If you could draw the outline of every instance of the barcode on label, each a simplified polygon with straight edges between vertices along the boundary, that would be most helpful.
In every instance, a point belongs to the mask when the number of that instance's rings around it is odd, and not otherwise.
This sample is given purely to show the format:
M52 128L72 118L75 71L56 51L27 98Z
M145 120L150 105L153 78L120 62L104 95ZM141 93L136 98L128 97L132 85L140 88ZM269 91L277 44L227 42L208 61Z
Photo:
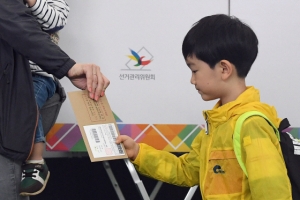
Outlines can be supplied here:
M92 133L94 137L96 143L100 143L100 140L98 135L96 129L92 129Z
M117 136L115 135L117 135L114 130L112 125L110 123L109 125L109 129L111 133L113 139L114 139L115 141ZM117 144L117 147L120 154L123 154L124 153L122 148L120 144Z
M116 135L112 126L113 125L109 125L109 128L112 136L115 141L116 139Z

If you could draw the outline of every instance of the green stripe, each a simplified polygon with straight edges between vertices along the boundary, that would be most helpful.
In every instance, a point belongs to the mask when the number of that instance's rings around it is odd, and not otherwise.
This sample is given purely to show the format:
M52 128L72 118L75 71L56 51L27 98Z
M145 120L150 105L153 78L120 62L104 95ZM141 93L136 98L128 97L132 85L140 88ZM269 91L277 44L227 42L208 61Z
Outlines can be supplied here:
M248 177L248 174L245 165L242 160L241 151L241 134L240 134L242 127L243 124L246 119L252 116L260 116L267 120L270 125L272 126L276 133L276 135L280 142L280 137L279 132L275 125L263 114L261 112L255 111L250 111L241 115L238 119L235 125L235 127L233 137L233 144L235 155L236 153L237 160L240 166L247 177Z

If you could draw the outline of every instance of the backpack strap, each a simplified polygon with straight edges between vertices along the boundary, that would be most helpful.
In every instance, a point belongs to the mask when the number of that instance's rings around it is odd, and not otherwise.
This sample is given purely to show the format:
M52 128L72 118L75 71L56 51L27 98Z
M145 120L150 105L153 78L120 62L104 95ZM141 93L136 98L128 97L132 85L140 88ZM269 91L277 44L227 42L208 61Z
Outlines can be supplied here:
M264 118L273 128L279 141L280 141L280 135L278 130L274 124L263 114L261 112L255 111L248 111L240 116L236 122L234 130L233 139L233 145L235 154L238 162L243 171L248 178L248 174L244 163L243 163L241 154L242 150L241 137L241 132L242 126L245 120L250 117L253 116L260 116Z

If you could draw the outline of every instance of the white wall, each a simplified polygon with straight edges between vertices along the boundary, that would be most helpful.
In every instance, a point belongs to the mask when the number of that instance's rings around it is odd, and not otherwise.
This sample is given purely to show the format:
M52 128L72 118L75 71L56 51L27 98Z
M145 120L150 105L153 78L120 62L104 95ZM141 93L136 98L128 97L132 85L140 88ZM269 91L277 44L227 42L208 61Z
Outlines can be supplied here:
M126 123L193 124L203 124L202 110L210 109L216 102L204 102L190 83L190 72L185 63L181 53L181 46L183 38L194 22L207 15L222 13L228 14L228 1L220 0L200 0L178 1L166 0L162 1L156 0L149 1L143 0L111 1L105 0L68 1L71 8L67 26L60 33L61 38L60 45L68 54L78 62L92 62L101 66L103 73L111 80L111 84L107 91L107 96L113 111ZM299 75L300 42L299 38L300 32L300 14L299 9L300 1L289 0L281 1L268 0L262 1L257 0L247 1L231 0L230 7L231 15L235 15L252 27L257 34L259 41L259 55L250 72L247 83L260 88L262 100L277 107L280 117L288 117L293 127L300 126L299 114L300 108L298 101L300 83L296 80ZM124 71L130 53L129 48L137 51L144 47L153 55L153 62L147 66L151 71L136 72L132 71ZM75 123L76 121L68 99L64 104L58 119L57 123ZM137 80L131 81L120 80L119 75L125 73L155 74L155 80L141 81ZM67 80L63 79L62 83L68 92L76 90Z
M245 1L231 0L231 15L235 15L252 27L256 33L259 40L259 52L258 57L253 66L248 78L248 84L257 86L261 92L261 100L275 106L277 109L279 116L283 118L287 117L293 127L300 127L300 105L299 101L300 89L300 83L299 79L300 69L300 14L299 10L300 6L300 1L288 0L283 1L275 0L266 0L262 1L258 0Z
M202 110L211 108L214 103L204 103L199 95L190 83L191 72L186 65L181 52L181 46L184 36L194 23L204 16L216 13L228 13L228 1L216 0L208 1L190 0L188 4L184 1L160 0L148 1L143 0L113 1L95 1L69 1L71 11L67 26L61 32L61 39L60 46L72 57L79 62L94 62L101 66L103 72L111 81L111 85L107 91L107 95L112 109L124 122L137 124L141 123L198 124L202 121ZM136 51L140 50L144 46L153 56L153 62L146 67L152 71L124 71L129 60L130 48ZM155 80L141 81L136 80L132 81L120 80L119 75L124 73L143 74L155 74ZM61 111L57 122L76 122L72 112L70 104L67 100ZM75 89L67 80L61 81L69 92Z

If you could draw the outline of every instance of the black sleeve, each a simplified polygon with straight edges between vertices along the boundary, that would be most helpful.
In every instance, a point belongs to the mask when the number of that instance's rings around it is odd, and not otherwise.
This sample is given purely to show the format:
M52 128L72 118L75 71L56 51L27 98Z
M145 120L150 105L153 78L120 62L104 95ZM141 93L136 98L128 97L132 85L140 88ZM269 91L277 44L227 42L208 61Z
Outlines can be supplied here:
M24 5L22 0L0 0L0 38L5 41L17 52L27 58L25 59L31 60L37 64L45 71L56 76L56 77L61 78L66 75L69 70L75 63L69 56L56 45L52 42L48 34L42 31L42 30L36 19L31 15L31 11Z

